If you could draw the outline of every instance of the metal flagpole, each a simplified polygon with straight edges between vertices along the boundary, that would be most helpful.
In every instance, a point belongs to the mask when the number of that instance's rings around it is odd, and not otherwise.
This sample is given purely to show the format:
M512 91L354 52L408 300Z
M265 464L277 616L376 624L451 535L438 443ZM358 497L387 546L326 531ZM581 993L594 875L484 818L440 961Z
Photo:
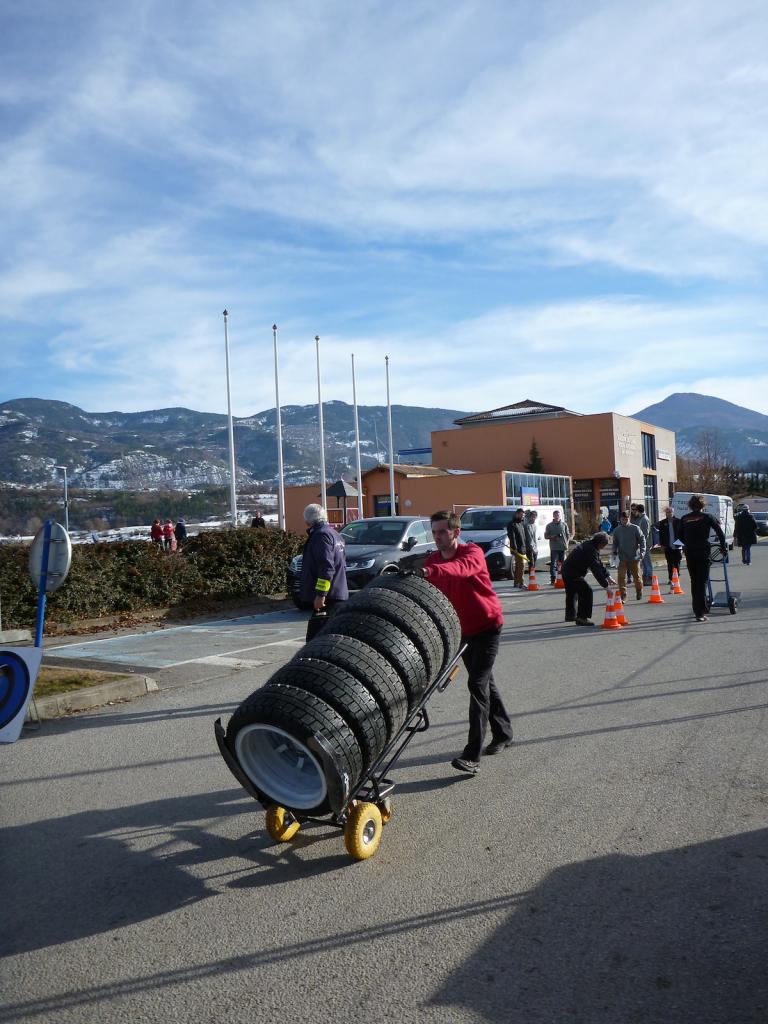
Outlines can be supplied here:
M323 412L321 388L320 365L320 336L315 335L316 349L317 375L318 406L320 447L320 466L321 488L321 504L324 510L327 506L326 483L326 472L324 448L324 437Z
M391 409L390 398L389 373L389 357L385 355L386 379L387 411L388 425L389 449L389 467L390 489L390 515L396 515L394 471L394 457Z
M227 402L228 410L228 431L229 453L230 489L231 517L233 529L237 526L236 484L233 424L231 405L230 382L229 347L228 336L228 310L223 310L224 324Z
M357 486L358 498L357 496L358 518L363 519L363 503L362 482L361 463L360 440L358 412L356 396L355 367L355 359L354 354L351 354L352 370L353 407L354 413L355 436L356 458Z
M285 530L285 505L282 439L281 414L279 392L278 355L277 342L277 325L273 323L274 372L275 376L276 414L276 431L278 462L278 525L281 530Z

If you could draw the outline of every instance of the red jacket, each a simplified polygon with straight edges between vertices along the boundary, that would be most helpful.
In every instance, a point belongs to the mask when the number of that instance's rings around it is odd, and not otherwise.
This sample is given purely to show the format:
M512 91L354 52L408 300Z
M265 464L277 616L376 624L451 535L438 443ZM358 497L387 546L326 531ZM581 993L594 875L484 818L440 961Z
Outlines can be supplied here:
M483 551L474 543L463 544L459 543L455 555L446 561L438 551L429 555L424 564L427 577L448 599L456 610L464 637L470 637L503 624L503 614L499 600L492 586Z

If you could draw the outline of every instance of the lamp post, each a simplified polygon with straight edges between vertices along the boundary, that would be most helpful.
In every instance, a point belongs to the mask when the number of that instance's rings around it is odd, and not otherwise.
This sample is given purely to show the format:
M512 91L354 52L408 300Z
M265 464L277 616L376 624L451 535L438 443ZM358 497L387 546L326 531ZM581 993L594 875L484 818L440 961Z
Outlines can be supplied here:
M58 464L55 468L63 473L64 505L65 528L68 534L69 530L68 499L68 488L67 467Z
M229 346L228 337L228 310L223 310L224 325L226 384L228 415L228 437L230 484L230 508L233 528L237 527L236 478L234 443L233 422L231 405L230 382Z
M284 531L286 527L285 518L284 469L283 462L281 412L279 390L279 379L277 333L277 325L273 324L272 329L273 333L274 367L276 406L276 433L278 464L278 527Z

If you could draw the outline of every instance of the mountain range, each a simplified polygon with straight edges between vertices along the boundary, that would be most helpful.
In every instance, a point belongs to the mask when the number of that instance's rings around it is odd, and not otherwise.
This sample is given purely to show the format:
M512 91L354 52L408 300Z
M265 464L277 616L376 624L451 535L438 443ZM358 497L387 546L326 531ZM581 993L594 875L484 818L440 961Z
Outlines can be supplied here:
M56 466L67 466L70 486L86 489L149 490L161 489L187 491L229 484L227 416L178 408L131 413L114 412L91 413L64 402L27 398L0 403L0 481L27 487L44 487L59 479ZM714 397L680 392L633 414L637 419L676 431L678 454L695 456L703 430L716 430L718 443L736 465L744 467L755 461L768 462L768 416ZM238 489L274 490L277 472L275 408L233 420ZM316 404L284 406L281 411L285 480L288 485L317 481L319 470L319 430ZM323 403L326 471L329 481L355 471L355 440L353 406L338 400ZM449 429L466 411L396 405L392 407L394 450L430 446L430 431ZM387 411L385 406L358 406L363 470L388 459Z
M188 490L229 484L227 416L174 408L132 413L113 412L91 413L64 402L27 398L0 403L0 480L22 486L46 486L59 479L56 466L67 466L70 486L91 489L141 490ZM238 488L274 489L277 472L275 408L233 421ZM316 405L281 407L285 483L291 485L319 479L319 425ZM355 469L354 407L340 401L323 402L326 472L330 480ZM463 411L392 405L394 449L430 446L430 431L449 428ZM358 406L363 470L388 460L387 410L385 406Z
M715 432L718 447L737 467L748 468L752 462L768 463L768 416L715 397L692 393L675 393L660 402L645 408L633 414L635 418L675 431L677 454L685 456L696 456L702 440L702 431Z

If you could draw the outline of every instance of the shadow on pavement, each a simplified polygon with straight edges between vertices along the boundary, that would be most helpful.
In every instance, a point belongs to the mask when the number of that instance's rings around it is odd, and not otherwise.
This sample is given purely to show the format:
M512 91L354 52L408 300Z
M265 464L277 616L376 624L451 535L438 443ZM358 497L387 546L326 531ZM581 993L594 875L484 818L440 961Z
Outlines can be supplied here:
M557 869L526 897L505 923L449 978L432 1001L434 1005L465 1008L472 1019L553 1024L766 1024L768 1009L768 830L762 830L645 856L609 856Z

